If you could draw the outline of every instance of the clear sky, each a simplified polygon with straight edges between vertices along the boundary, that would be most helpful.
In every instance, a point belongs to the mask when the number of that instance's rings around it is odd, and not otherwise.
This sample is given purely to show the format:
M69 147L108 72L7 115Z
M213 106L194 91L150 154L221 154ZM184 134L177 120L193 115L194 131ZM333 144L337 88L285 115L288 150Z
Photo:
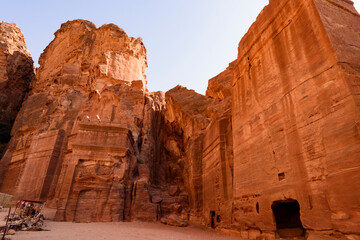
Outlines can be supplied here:
M59 1L47 0L2 0L0 12L0 21L15 22L24 33L28 47L36 64L41 53L54 37L53 33L60 27L61 23L75 19L84 19L92 21L98 26L107 23L113 23L124 29L130 37L142 37L148 53L148 67L146 71L149 91L166 91L179 84L195 90L200 93L205 93L207 81L225 69L231 61L235 60L237 56L237 45L264 6L268 4L268 0L100 0L63 0ZM360 0L354 0L356 8L360 9Z

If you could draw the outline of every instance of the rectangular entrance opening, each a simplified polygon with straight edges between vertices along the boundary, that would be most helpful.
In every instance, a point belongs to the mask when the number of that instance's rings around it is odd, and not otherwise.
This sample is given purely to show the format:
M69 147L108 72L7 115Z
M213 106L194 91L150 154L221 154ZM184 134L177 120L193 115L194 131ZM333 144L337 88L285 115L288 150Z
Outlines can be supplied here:
M287 200L285 201L275 201L272 205L272 210L275 218L277 230L278 234L282 237L287 237L304 236L304 229L301 222L300 215L300 206L297 200Z

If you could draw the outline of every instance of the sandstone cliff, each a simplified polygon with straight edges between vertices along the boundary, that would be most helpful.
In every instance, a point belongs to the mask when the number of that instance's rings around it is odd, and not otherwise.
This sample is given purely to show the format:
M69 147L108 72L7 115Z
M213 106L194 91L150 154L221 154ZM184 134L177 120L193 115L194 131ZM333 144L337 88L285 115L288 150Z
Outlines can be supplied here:
M234 194L233 225L243 229L257 229L274 231L278 228L294 227L302 225L305 229L322 230L334 229L346 233L360 233L359 202L359 191L353 191L359 186L360 176L359 154L360 148L358 91L359 87L360 31L360 17L354 8L351 1L326 0L273 0L261 13L239 44L238 58L234 67L234 77L232 83L232 107L234 158ZM281 216L280 211L294 211L288 216ZM298 221L289 220L290 215Z
M90 22L82 20L69 21L61 26L39 60L40 65L30 93L17 116L12 132L11 144L1 162L3 172L1 190L17 197L47 200L50 206L57 208L56 219L70 221L157 221L178 226L186 226L189 222L204 225L225 233L252 239L273 239L278 236L304 235L304 230L309 238L315 231L353 240L360 234L359 181L360 134L359 129L360 17L349 0L272 0L264 9L239 44L238 57L224 72L209 80L206 97L180 85L166 92L148 93L146 86L146 50L140 39L128 37L122 29L111 24L98 28Z
M189 205L189 220L196 223L210 225L209 220L209 212L217 210L217 214L223 213L223 221L215 225L220 226L229 225L231 221L231 214L227 211L231 211L232 197L232 145L231 122L231 95L221 95L225 98L216 98L204 96L180 86L178 86L166 93L166 110L164 114L164 121L167 131L163 136L163 145L168 155L166 159L174 159L180 167L180 176L182 176L184 187L188 195ZM228 88L228 76L232 74L230 73L217 76L217 88L212 88L212 93L220 95L222 90Z
M238 58L222 73L210 80L207 92L208 98L179 87L166 93L165 123L178 135L176 146L182 146L181 163L185 189L189 195L190 220L232 234L251 239L260 238L273 239L275 230L282 236L302 234L302 229L313 230L333 230L349 234L359 234L359 225L358 191L354 191L360 178L358 157L360 147L358 125L359 117L357 92L359 76L359 18L350 1L279 0L271 2L261 13L239 44ZM163 144L168 149L174 148Z
M39 60L40 65L30 93L17 117L12 132L13 145L2 160L3 164L8 164L1 191L12 193L18 198L48 200L50 206L58 207L56 219L75 221L115 221L135 219L148 220L156 220L158 205L150 203L148 189L150 185L148 163L156 157L152 126L155 122L156 113L163 110L163 94L155 93L152 98L146 88L146 77L144 72L146 65L146 50L140 39L128 37L123 30L112 24L104 25L98 28L90 22L82 20L74 20L63 24L55 34L55 38L44 51Z
M21 106L24 97L28 89L30 82L34 76L33 60L32 59L30 53L27 49L24 37L20 29L15 24L11 24L4 22L0 22L0 159L1 157L6 145L10 138L10 133L12 125Z
M227 69L208 81L208 86L206 92L206 96L223 100L228 97L231 97L231 82L233 77L233 73L232 69L235 63L235 61L230 63Z

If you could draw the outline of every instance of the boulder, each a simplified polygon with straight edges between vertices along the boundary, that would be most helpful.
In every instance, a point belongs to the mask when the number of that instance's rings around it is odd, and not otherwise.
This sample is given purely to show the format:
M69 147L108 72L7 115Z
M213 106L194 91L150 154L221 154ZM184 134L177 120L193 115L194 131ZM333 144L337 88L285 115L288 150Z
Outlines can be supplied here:
M166 224L172 226L180 227L184 227L188 226L188 222L183 219L177 215L173 214L172 215L162 218L161 219L161 223Z

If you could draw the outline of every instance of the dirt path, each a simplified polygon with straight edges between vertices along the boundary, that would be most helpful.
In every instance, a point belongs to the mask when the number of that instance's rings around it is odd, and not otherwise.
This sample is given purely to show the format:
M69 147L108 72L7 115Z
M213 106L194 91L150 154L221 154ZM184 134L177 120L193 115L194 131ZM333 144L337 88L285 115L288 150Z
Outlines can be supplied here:
M51 231L30 232L20 231L10 238L14 240L43 240L47 239L56 240L134 240L197 240L234 240L239 238L232 237L221 235L212 231L192 227L180 228L168 226L162 224L152 223L133 222L127 223L83 223L61 222L46 221L45 226L46 229L50 229Z
M15 235L9 236L12 240L84 240L239 240L239 238L226 236L207 229L202 229L194 227L179 228L165 225L158 223L128 222L106 223L84 223L62 222L56 222L46 219L44 228L51 231L27 232L29 231L18 231ZM45 217L49 217L52 218L53 213L50 209L44 212ZM6 213L7 213L5 209L0 212L1 221Z

